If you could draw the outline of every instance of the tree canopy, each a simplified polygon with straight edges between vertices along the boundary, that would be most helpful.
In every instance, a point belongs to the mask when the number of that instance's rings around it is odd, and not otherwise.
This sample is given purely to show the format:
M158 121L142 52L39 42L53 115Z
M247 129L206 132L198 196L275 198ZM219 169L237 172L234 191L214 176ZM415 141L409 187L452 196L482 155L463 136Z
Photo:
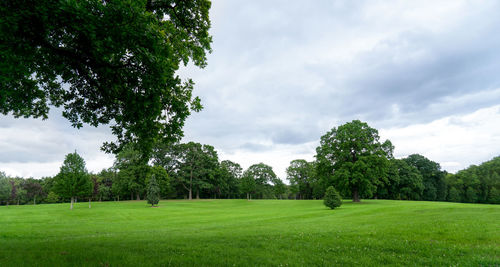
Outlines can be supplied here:
M67 118L73 126L109 124L118 141L104 144L102 148L108 152L118 152L126 143L137 142L141 151L148 154L155 140L172 141L182 136L182 126L190 112L202 109L199 98L192 95L193 83L190 79L183 81L176 73L180 66L191 61L198 67L206 66L206 53L211 51L211 37L208 32L210 27L209 12L211 4L209 0L163 1L150 0L144 1L116 1L100 0L78 1L0 1L0 113L5 114L11 113L16 117L48 118L50 105L64 108L63 116Z
M360 196L371 197L376 189L377 182L386 177L389 164L388 159L392 158L393 145L387 139L384 143L380 143L380 138L376 129L369 127L367 123L356 120L352 121L331 130L321 137L320 145L317 149L318 171L327 176L331 176L336 186L345 194L351 194L354 201L359 202Z
M70 208L73 209L73 203L76 197L81 197L90 196L91 192L91 185L86 167L84 159L76 152L66 155L63 165L61 166L59 174L55 178L55 182L54 189L56 193L60 196L64 198L71 198L71 204Z

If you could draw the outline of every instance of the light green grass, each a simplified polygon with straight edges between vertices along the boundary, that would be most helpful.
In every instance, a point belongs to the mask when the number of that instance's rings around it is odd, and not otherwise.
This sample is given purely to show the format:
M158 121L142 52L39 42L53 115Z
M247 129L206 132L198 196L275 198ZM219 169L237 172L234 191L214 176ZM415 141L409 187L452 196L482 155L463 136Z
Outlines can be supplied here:
M229 266L264 266L268 265L277 266L370 266L383 265L406 266L422 265L431 266L500 266L500 205L492 205L376 200L365 200L358 204L347 201L338 210L329 210L319 201L267 200L206 200L202 201L160 201L160 208L149 208L144 201L93 203L92 209L88 209L88 203L78 203L73 211L68 210L69 204L0 207L0 266Z

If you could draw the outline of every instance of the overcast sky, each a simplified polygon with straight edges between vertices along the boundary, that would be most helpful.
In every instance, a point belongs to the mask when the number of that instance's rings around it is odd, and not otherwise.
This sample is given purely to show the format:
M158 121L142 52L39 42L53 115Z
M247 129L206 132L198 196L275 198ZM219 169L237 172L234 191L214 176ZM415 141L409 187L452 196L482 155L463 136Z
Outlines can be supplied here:
M358 119L379 130L382 140L390 139L395 147L395 157L400 158L417 152L441 164L443 169L452 172L486 161L500 154L500 21L498 1L253 1L215 0L211 10L213 53L208 56L208 65L204 70L188 67L178 73L183 77L191 77L196 83L194 93L202 98L204 110L191 116L186 122L184 141L193 141L213 145L219 153L219 158L239 162L245 169L252 164L262 162L272 166L280 178L285 179L285 170L291 160L300 159L313 160L320 137L333 127ZM77 150L86 160L88 169L95 172L112 165L113 157L99 151L102 142L114 139L107 127L74 129L60 116L61 110L52 110L50 120L18 119L0 116L0 170L12 175L40 177L57 174L66 154Z

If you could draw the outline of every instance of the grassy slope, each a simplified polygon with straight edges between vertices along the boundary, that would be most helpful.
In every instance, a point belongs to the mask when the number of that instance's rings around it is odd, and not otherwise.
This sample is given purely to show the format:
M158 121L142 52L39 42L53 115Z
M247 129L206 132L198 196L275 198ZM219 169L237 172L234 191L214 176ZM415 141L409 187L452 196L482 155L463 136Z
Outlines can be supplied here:
M68 210L69 204L0 207L0 266L43 265L93 266L196 265L328 265L453 265L500 265L500 205L489 205L425 202L367 200L360 204L345 202L341 208L333 211L325 208L321 201L257 200L248 202L244 200L215 200L211 201L162 201L159 208L148 208L144 202L118 202L94 203L91 210L86 203L78 203L73 211Z

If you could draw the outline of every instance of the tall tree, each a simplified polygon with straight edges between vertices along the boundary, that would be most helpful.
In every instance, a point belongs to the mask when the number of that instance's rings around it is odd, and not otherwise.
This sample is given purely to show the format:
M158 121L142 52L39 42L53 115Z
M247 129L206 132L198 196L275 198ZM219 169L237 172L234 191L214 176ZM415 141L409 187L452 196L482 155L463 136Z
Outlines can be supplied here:
M146 196L147 202L153 206L158 204L159 203L160 193L160 188L157 182L155 174L152 174L148 182Z
M73 209L73 204L76 197L84 197L90 195L92 186L89 177L87 170L85 166L85 162L83 158L75 151L74 153L71 153L66 156L58 174L55 178L54 185L54 191L60 196L64 198L70 198L71 202L70 209Z
M189 200L193 199L193 190L197 198L202 191L211 191L214 185L214 179L217 174L218 164L218 156L213 146L190 142L183 144L158 144L154 154L154 160L155 164L164 167L170 175L174 178L175 182L187 191Z
M221 179L224 185L223 193L228 197L233 198L238 197L239 191L240 182L242 175L242 167L237 163L233 162L229 160L225 160L220 163L220 171Z
M254 193L260 198L270 198L274 197L274 191L271 183L277 179L278 179L271 166L262 163L251 165L244 173L243 176L245 180L241 182L250 185L246 187L246 193ZM247 189L252 189L253 186L254 191L250 191Z
M31 199L33 200L33 204L36 204L36 201L37 197L41 197L44 193L42 185L41 186L40 181L32 178L30 178L25 180L23 184L23 188L25 189L27 194L27 197L30 201Z
M301 199L309 199L313 198L313 187L316 179L314 169L314 164L302 159L298 159L290 162L290 166L286 170L287 178L292 186L297 186L298 192L298 197Z
M11 190L11 185L5 173L0 171L0 205L3 201L7 205L10 198Z
M422 200L428 200L432 201L436 200L443 201L446 199L446 195L447 191L445 180L445 172L441 171L439 163L434 162L423 156L418 154L413 154L404 159L409 165L413 166L418 169L421 174L423 178L424 189L422 195Z
M130 200L134 199L134 195L138 201L145 195L146 185L146 178L148 175L150 168L147 159L143 158L140 152L131 145L127 145L116 157L113 168L118 170L116 181L116 185L122 193L126 193L130 194Z
M388 159L392 158L393 145L387 139L384 143L380 143L379 138L378 131L368 126L368 124L357 120L352 121L331 130L321 137L320 145L316 150L317 154L316 157L319 163L318 171L323 173L323 175L332 177L333 186L341 190L343 194L350 194L355 202L359 202L361 196L370 197L375 192L378 181L386 176L388 171L389 163Z
M192 62L199 67L206 66L206 53L211 51L211 44L209 12L211 4L209 0L137 1L42 1L31 0L27 1L0 1L0 113L26 117L47 118L50 106L64 107L63 115L76 127L81 127L84 123L96 126L100 124L111 124L112 131L117 137L117 143L104 143L103 150L117 153L127 142L139 143L139 149L147 154L156 139L161 139L169 141L176 140L182 136L182 125L192 110L197 111L201 109L199 98L192 96L193 82L189 79L184 81L176 74L181 64Z

